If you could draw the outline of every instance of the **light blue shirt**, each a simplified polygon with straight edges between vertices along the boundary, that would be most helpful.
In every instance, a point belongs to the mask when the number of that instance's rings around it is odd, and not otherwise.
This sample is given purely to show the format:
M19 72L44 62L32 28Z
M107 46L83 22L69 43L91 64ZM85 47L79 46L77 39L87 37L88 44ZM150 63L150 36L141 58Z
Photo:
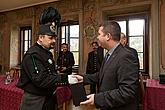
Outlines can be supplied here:
M114 51L120 43L117 43L116 45L107 52L105 56L109 55L107 56L109 57L105 60L108 61L108 60Z

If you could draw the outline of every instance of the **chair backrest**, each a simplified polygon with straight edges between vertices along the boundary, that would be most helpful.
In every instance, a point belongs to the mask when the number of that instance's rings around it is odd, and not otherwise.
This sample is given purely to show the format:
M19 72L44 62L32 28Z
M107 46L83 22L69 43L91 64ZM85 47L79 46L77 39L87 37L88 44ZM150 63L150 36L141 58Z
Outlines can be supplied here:
M12 68L9 70L10 75L14 78L19 78L19 74L16 69Z
M142 98L144 97L145 91L144 80L143 76L141 72L139 72L139 79L140 87Z

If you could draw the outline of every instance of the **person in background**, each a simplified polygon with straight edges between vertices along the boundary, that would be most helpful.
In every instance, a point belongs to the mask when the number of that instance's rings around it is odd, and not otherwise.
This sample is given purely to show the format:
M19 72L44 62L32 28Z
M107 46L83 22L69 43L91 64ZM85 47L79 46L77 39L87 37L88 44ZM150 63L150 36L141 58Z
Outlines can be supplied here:
M138 60L138 64L139 63L138 53L137 53L136 49L129 47L128 42L128 38L125 34L121 32L120 41L121 44L126 48L131 51L132 51L132 52ZM140 64L137 65L141 66L140 65ZM139 68L140 68L141 67L139 67Z
M107 49L108 51L106 54L99 72L97 72L94 74L85 74L84 76L78 75L73 76L76 77L78 81L78 82L82 82L85 84L99 83L100 88L100 92L96 94L91 94L87 96L87 100L83 102L79 103L81 104L90 105L94 105L102 110L138 110L137 98L138 90L138 62L135 56L129 51L123 47L120 43L120 37L121 29L118 23L114 21L110 21L112 22L107 22L99 27L98 33L98 37L99 42L103 48Z
M91 43L93 50L94 51L89 52L88 55L88 59L87 63L86 72L88 74L93 74L99 71L103 60L103 51L102 53L103 49L101 46L100 48L97 42L92 42L92 45ZM96 93L96 85L98 85L99 84L93 83L95 84L90 84L90 91L91 95L92 93ZM98 86L97 86L97 93L99 88Z
M142 75L140 72L140 64L137 51L135 50L137 49L131 48L128 44L128 38L125 34L121 32L120 41L120 42L125 48L129 50L134 54L138 61L138 65L139 69L138 67L139 73L139 78L141 74ZM140 93L143 94L140 92L139 91L139 95L138 98L139 96L139 101L136 103L140 103L138 102L142 103L142 98L141 100L142 95L140 98Z
M17 86L18 87L24 90L21 103L20 110L57 110L57 101L55 93L56 87L60 85L64 85L68 83L68 77L67 75L63 75L57 74L56 70L55 69L55 62L53 58L53 54L49 50L54 48L57 36L56 30L58 27L60 16L60 15L57 10L52 7L47 8L49 9L45 9L41 15L39 29L37 42L28 50L24 56L24 57L21 64L21 73Z
M68 74L68 75L72 74L72 65L73 67L75 63L73 53L68 50L68 44L64 43L61 45L62 50L59 54L59 57L57 59L57 66L59 73L61 73Z

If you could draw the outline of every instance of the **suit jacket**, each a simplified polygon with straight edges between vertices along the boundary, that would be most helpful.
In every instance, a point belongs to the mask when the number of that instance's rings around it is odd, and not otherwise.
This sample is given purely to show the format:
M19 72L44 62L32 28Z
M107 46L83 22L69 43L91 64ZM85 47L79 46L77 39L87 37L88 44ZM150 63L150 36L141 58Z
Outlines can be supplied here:
M140 70L140 64L137 51L135 50L137 49L132 48L127 45L125 47L128 49L134 54L138 61L138 66Z
M84 83L86 84L94 82L98 82L100 86L100 93L94 95L94 102L96 107L101 109L102 110L138 110L138 105L137 100L139 99L135 96L137 96L138 88L138 64L137 60L130 50L123 48L123 46L119 45L114 51L106 63L104 65L104 60L100 71L94 74L88 74L84 76Z
M54 62L52 53L48 50L44 48L40 45L37 43L29 49L24 56L24 57L21 64L21 75L16 86L24 90L24 94L22 98L22 102L21 109L19 110L55 110L55 103L57 106L57 102L53 97L54 92L57 87L57 86L61 86L58 84L63 84L68 82L68 76L66 75L61 75L56 73L55 68L55 62Z

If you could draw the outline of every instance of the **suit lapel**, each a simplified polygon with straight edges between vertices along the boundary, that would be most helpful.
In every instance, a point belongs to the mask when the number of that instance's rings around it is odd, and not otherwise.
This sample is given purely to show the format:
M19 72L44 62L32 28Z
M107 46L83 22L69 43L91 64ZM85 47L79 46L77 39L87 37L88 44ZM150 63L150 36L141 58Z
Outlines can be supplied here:
M104 72L106 69L111 67L111 64L113 64L113 61L118 54L118 53L122 46L120 44L114 51L108 60L108 61L105 62L105 58L104 60L100 70L100 79L99 77L100 80L99 81L101 85L102 81L102 80L104 76Z

